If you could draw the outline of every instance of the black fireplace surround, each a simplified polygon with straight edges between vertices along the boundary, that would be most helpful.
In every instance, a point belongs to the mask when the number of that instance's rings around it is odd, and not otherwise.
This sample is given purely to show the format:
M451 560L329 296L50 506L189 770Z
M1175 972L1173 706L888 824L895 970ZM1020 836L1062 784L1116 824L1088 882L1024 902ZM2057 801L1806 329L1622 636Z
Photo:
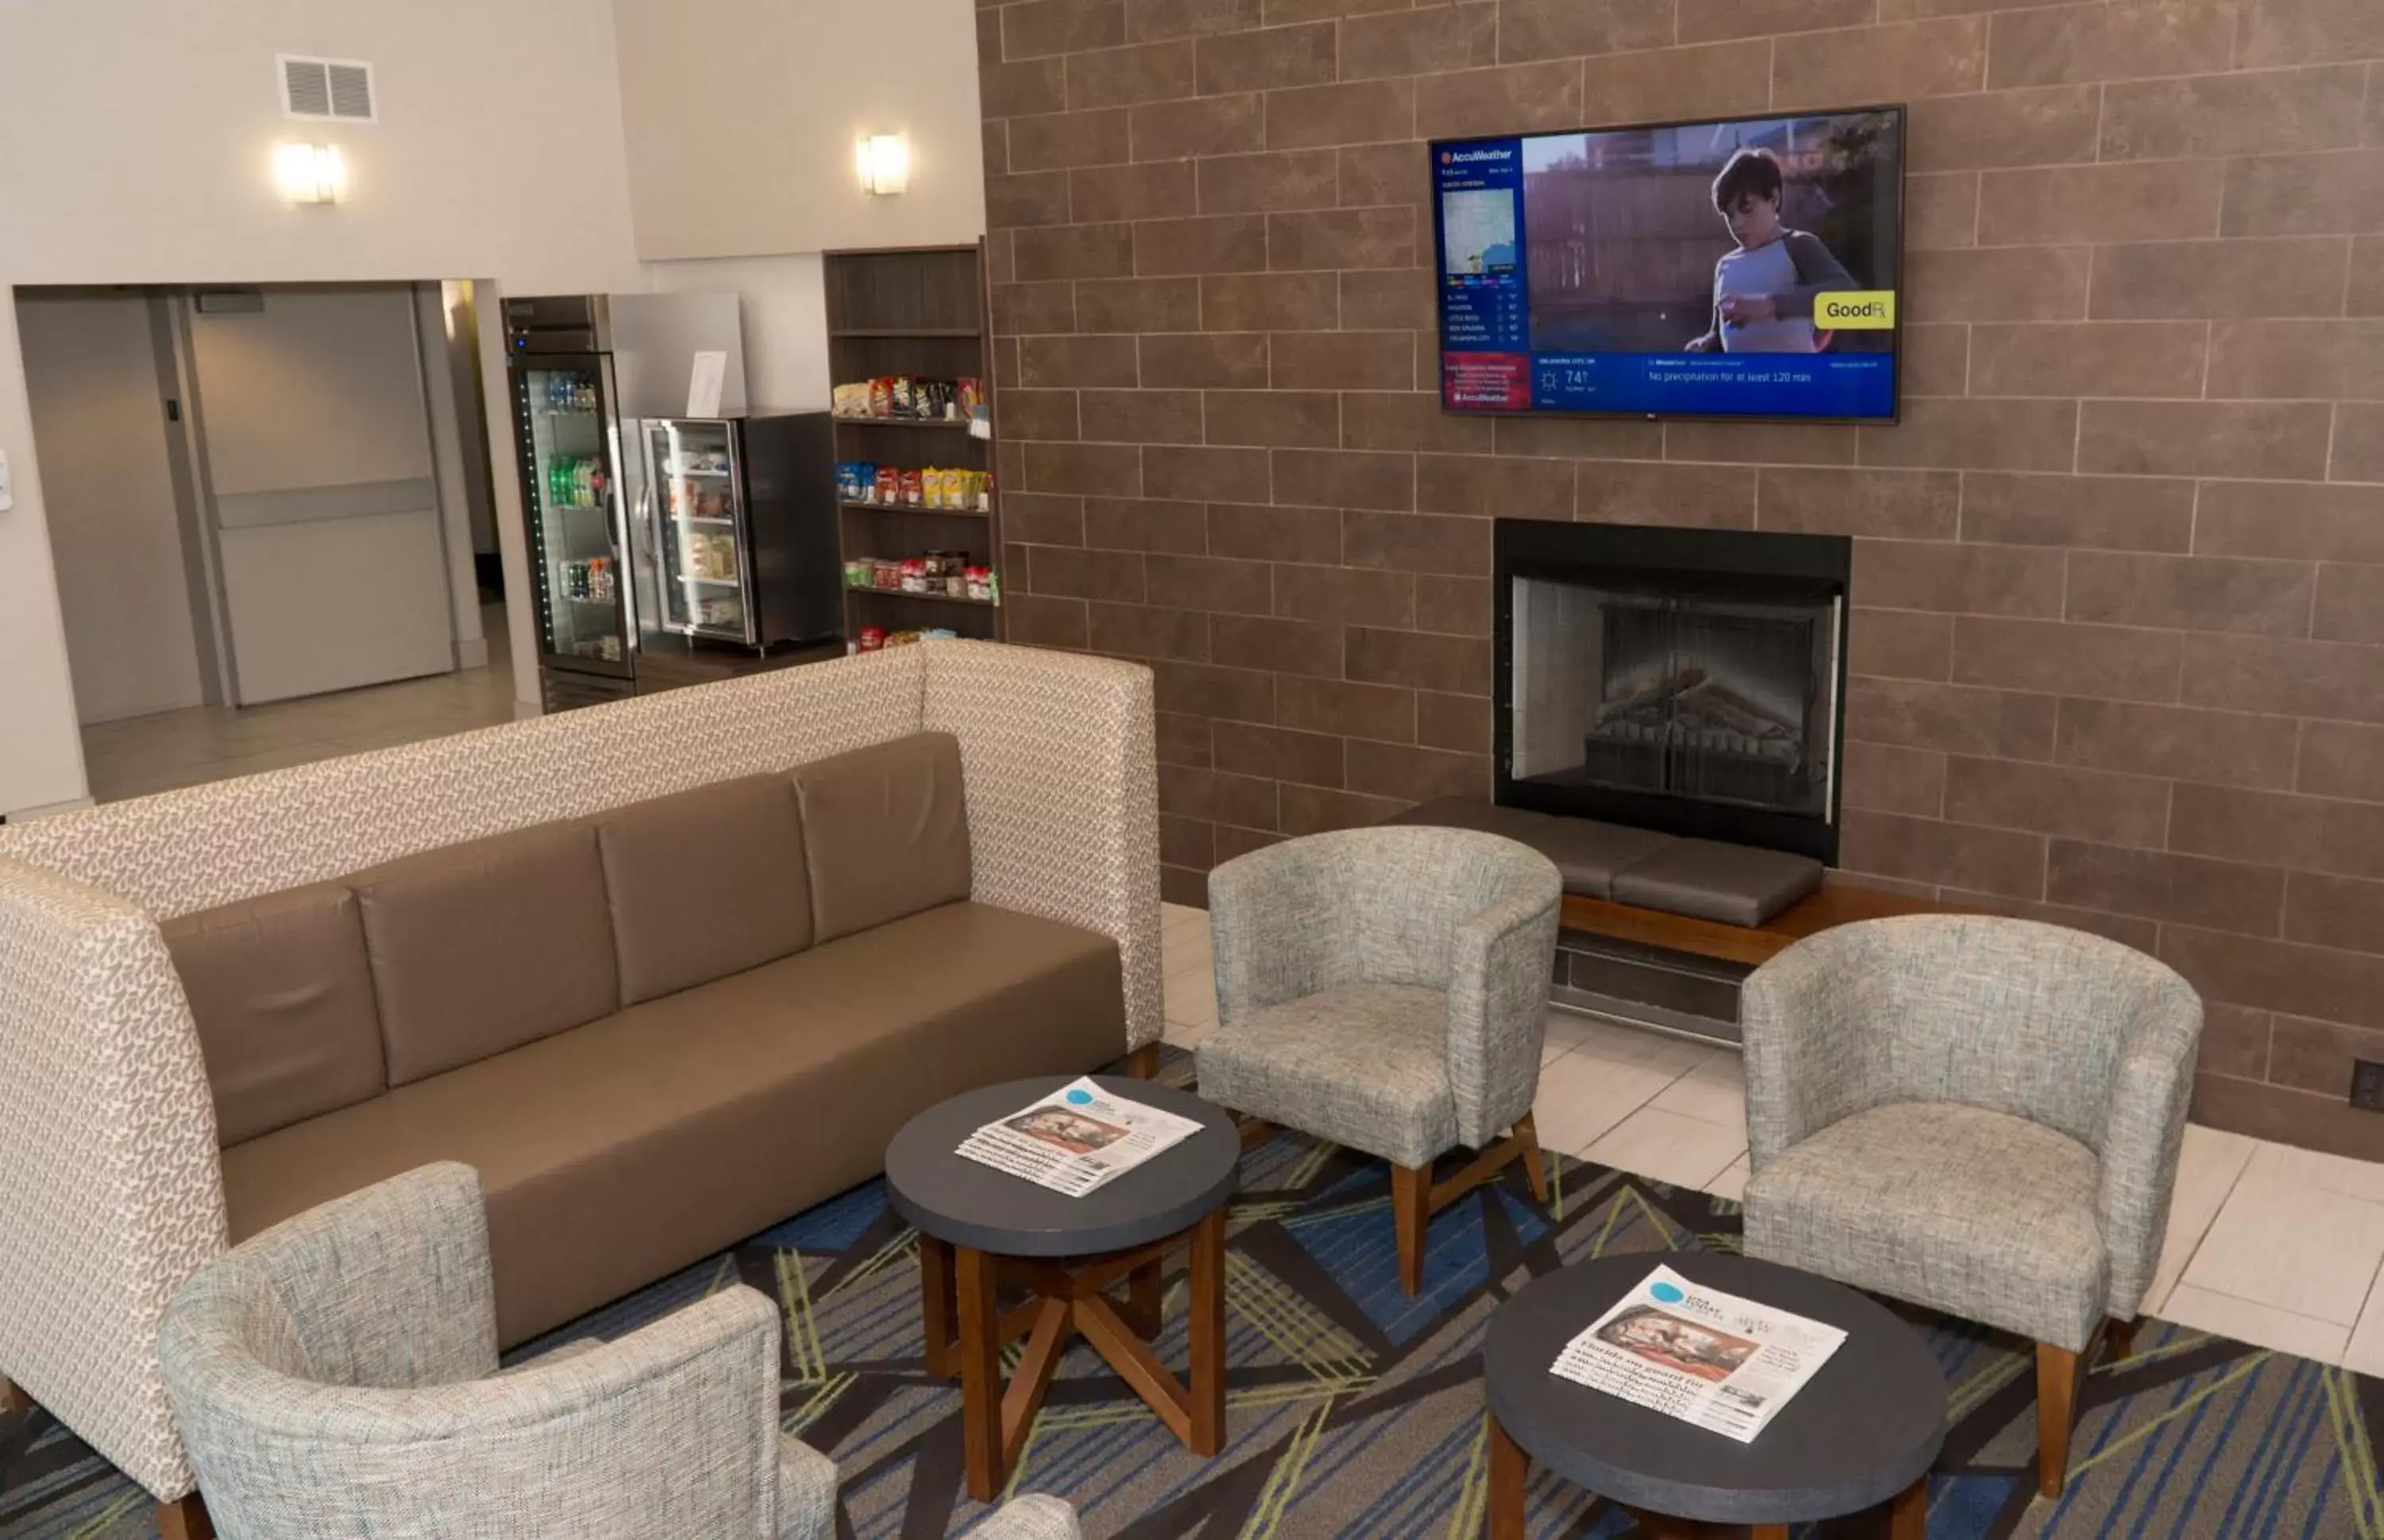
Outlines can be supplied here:
M1497 803L1806 855L1836 863L1851 541L1844 537L1736 530L1498 519L1495 527L1495 775Z

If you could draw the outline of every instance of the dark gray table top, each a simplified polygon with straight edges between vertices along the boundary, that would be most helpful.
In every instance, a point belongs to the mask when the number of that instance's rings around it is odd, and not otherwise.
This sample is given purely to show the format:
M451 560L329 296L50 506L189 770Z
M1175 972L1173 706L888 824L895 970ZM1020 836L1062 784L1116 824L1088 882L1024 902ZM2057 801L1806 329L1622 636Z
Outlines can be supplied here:
M1241 1140L1231 1114L1186 1091L1131 1077L1094 1076L1098 1085L1120 1097L1202 1123L1203 1130L1084 1197L1068 1196L953 1153L973 1130L1027 1106L1077 1077L1054 1075L1005 1083L956 1096L919 1114L903 1126L888 1149L886 1166L889 1198L897 1211L921 1232L949 1243L1021 1259L1085 1256L1125 1249L1183 1231L1228 1199L1235 1189Z
M1581 1263L1537 1278L1496 1310L1486 1332L1484 1375L1490 1410L1509 1434L1531 1457L1609 1500L1674 1517L1720 1523L1794 1523L1852 1513L1888 1500L1930 1469L1943 1444L1947 1389L1934 1355L1918 1333L1876 1301L1828 1279L1754 1259L1715 1253L1635 1253ZM1641 1282L1659 1263L1701 1285L1843 1328L1849 1337L1752 1444L1744 1444L1549 1372L1562 1347Z

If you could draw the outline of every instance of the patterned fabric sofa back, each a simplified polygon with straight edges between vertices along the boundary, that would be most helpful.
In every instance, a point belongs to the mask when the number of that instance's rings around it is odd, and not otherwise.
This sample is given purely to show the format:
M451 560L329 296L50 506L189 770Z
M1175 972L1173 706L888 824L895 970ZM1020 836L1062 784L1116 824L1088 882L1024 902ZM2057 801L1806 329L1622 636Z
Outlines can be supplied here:
M0 853L81 880L131 902L155 920L329 879L428 850L802 763L919 731L927 664L922 648L904 648L573 712L159 795L0 828Z

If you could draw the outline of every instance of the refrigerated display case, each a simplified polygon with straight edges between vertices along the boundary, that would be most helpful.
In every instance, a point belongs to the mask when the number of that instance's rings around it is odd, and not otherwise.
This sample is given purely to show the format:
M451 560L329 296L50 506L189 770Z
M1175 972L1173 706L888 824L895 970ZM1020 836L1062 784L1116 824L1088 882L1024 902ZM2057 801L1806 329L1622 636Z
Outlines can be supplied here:
M623 568L624 540L615 468L618 460L610 359L600 354L515 357L511 370L534 576L540 663L546 669L627 679L634 677L632 649L637 625Z
M635 425L639 449L632 462L640 590L652 593L643 616L652 629L766 651L779 643L817 641L841 634L840 572L830 476L832 431L826 413L768 413L742 417L653 419Z
M639 462L639 418L662 416L685 408L693 362L712 353L724 358L719 408L732 414L743 411L744 389L737 295L725 293L520 296L503 302L524 509L532 569L542 698L551 711L632 694L642 638L652 633L652 583L637 567L628 478Z

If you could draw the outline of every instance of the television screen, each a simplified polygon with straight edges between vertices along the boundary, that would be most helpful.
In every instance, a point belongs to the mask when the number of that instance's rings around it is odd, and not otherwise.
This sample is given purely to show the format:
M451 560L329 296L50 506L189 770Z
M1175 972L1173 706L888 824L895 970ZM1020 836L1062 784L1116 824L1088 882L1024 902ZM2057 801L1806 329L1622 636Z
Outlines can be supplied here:
M1463 412L1892 420L1896 415L1903 109L1875 109L1435 142L1432 149L1444 406Z

